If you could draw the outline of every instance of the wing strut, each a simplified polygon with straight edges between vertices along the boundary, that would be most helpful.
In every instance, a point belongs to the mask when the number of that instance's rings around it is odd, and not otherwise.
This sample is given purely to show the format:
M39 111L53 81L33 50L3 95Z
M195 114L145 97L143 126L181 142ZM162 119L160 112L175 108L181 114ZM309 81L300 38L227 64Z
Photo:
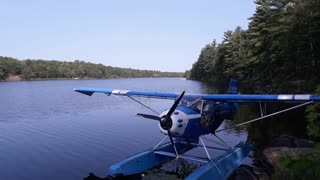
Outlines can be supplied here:
M202 138L200 136L199 138L203 146L208 159L211 160L213 159L211 157L204 142Z
M157 115L161 114L150 107L142 103L134 98L130 96L128 96L129 98L136 102L145 107L151 111L157 114Z
M262 102L259 102L260 111L260 115L261 117L265 115L266 115L266 111L267 107L265 101L263 106L262 107Z
M226 148L230 149L230 146L219 137L215 134L213 135L220 141L217 141L213 139L204 138L204 137L202 138L206 140L214 143L225 147Z
M240 126L250 123L260 120L264 119L268 117L269 117L282 113L295 109L300 107L305 106L309 104L313 103L313 101L311 101L301 104L299 104L299 105L288 108L274 113L267 115L257 118L241 123L234 126L234 127L221 129L216 131L216 133L219 132L227 130L232 129L235 127Z
M165 138L160 141L153 149L154 150L155 150L160 146L162 142L166 140L168 137L169 136L165 136Z

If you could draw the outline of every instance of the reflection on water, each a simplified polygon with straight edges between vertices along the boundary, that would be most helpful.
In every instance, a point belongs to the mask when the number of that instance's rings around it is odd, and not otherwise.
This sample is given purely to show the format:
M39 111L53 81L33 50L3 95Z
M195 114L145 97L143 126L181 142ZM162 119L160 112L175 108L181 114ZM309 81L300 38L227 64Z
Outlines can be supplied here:
M236 127L234 125L254 119L261 116L261 111L259 103L251 103L247 104L240 104L239 109L234 120L232 121L225 121L225 128L234 128L226 131L230 133L238 134L242 132L248 132L248 141L252 143L256 149L262 149L271 144L273 138L282 134L285 134L297 137L305 138L307 137L306 122L305 114L304 112L305 108L300 108L258 121L248 124L244 126ZM270 102L262 104L266 107L264 114L268 114L291 107L298 104L292 103L284 103ZM224 93L227 84L224 84L223 87L216 84L207 84L203 83L202 86L206 93L213 93L217 92ZM241 83L239 86L241 87Z
M301 138L307 138L306 120L304 110L306 108L299 108L288 112L271 117L261 121L256 122L249 126L248 127L249 139L254 145L258 149L262 149L267 146L271 144L273 138L282 134L285 134ZM280 109L285 109L293 106L296 104L282 104L274 105L270 104L267 106L269 113L277 111Z

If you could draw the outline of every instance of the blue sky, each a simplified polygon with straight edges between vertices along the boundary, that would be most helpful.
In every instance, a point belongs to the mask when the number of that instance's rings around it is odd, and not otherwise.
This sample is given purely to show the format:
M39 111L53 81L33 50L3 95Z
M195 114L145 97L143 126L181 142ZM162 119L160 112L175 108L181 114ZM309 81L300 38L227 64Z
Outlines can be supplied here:
M255 5L252 0L200 0L196 1L186 0L156 0L152 1L142 0L127 1L121 0L30 0L26 1L20 0L0 0L0 17L1 21L0 36L0 56L7 56L21 59L37 59L73 61L77 59L95 63L119 67L127 67L141 69L183 72L191 67L197 59L202 48L215 39L220 42L225 31L235 29L238 25L247 30L248 19L255 12Z

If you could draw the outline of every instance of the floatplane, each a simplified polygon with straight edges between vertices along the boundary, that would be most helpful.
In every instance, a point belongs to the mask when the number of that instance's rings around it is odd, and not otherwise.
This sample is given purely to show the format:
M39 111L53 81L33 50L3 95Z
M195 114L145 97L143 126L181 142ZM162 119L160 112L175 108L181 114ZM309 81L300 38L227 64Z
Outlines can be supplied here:
M263 110L261 109L261 117L250 120L234 126L240 126L304 106L320 100L320 96L308 94L278 94L268 95L246 94L238 94L238 80L231 79L227 94L185 94L185 90L181 94L175 93L145 92L145 91L120 90L91 88L75 88L74 91L90 96L94 93L101 93L109 95L121 96L125 96L131 99L152 111L156 115L139 113L136 115L158 122L160 130L166 136L154 147L141 153L137 154L110 166L108 170L109 175L114 176L124 176L142 173L165 162L175 159L181 159L199 162L203 165L198 168L186 177L186 179L227 179L249 154L253 146L246 142L241 142L233 147L228 146L217 134L217 133L228 129L218 129L224 120L233 120L234 116L238 109L239 104L244 103L259 103L262 108L261 102L297 102L295 106L270 114L263 114ZM174 100L173 106L159 114L154 110L148 106L140 102L136 97L167 99ZM202 135L213 134L217 141L227 146L224 148L208 146L203 139ZM204 148L205 157L186 155L185 153L190 150L199 147ZM220 150L223 152L214 158L210 155L208 149Z

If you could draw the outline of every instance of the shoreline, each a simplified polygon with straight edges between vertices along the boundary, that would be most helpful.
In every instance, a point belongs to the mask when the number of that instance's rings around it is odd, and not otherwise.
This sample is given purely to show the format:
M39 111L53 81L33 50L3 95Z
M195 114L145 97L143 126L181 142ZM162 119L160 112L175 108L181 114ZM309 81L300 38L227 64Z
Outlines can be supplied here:
M0 84L2 82L20 82L37 81L50 81L67 80L101 80L118 79L127 79L144 78L180 78L187 79L184 77L158 77L160 76L156 77L121 77L103 78L42 78L28 79L24 79L19 76L19 78L7 78L4 80L0 80Z

